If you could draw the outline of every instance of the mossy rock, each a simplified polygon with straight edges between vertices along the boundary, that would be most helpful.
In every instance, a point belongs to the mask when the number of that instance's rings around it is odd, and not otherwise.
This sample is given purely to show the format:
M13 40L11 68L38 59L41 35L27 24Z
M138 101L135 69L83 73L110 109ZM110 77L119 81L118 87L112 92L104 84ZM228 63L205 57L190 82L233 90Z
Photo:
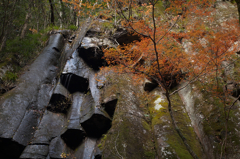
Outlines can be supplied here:
M186 148L182 140L179 136L174 127L168 110L168 103L164 97L164 95L159 93L160 95L156 96L151 103L149 108L152 116L152 128L154 129L155 137L156 147L159 157L164 158L177 158L192 159L192 157ZM186 138L187 142L195 153L201 158L203 157L201 146L199 142L192 126L191 125L191 121L188 115L178 94L174 94L176 95L171 96L171 99L173 115L177 124L177 125L184 136ZM158 111L156 108L156 104L160 104L162 106ZM161 102L157 103L156 102L160 98L162 98Z

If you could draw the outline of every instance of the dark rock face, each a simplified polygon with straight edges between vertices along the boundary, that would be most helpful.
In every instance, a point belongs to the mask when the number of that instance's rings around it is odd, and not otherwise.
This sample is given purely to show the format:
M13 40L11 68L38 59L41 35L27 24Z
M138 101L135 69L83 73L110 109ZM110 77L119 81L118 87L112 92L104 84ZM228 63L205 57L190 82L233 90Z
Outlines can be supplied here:
M74 74L68 73L70 74L62 74L60 80L61 78L61 83L71 94L75 92L82 92L86 93L88 90L88 80L79 76L78 76Z
M102 104L105 106L103 106L105 110L109 115L111 118L113 117L116 107L118 99L114 99L110 101L107 101L109 102Z
M80 145L85 137L85 132L83 130L77 129L70 129L68 128L61 136L61 137L67 145L70 148L74 150L75 149Z
M91 94L87 95L86 95L81 106L81 117L80 122L82 126L88 135L92 137L96 137L97 138L102 136L102 134L106 133L109 129L111 126L111 122L110 118L106 112L102 109L101 110L101 106L96 106Z
M144 91L152 92L150 91L154 90L157 86L158 88L158 86L157 82L153 80L151 81L147 80L145 83L144 87Z
M102 50L98 49L100 48L94 47L93 47L86 49L83 47L82 47L78 49L79 55L79 56L84 59L83 60L87 63L89 67L93 68L94 70L98 70L103 66L107 66L107 62L103 59L102 60L103 54Z
M27 73L21 77L19 85L11 91L6 93L1 100L0 137L0 152L4 158L8 159L17 158L87 158L92 159L101 157L101 152L97 146L103 134L109 130L111 126L111 120L108 113L112 116L115 108L115 104L106 104L111 106L107 106L109 110L107 114L101 104L100 93L95 76L96 72L102 65L102 53L97 56L93 55L92 49L98 48L99 46L91 47L92 43L86 44L87 49L83 53L88 55L81 58L76 50L81 42L82 38L76 37L71 48L68 44L59 61L60 55L63 49L63 39L69 37L68 31L56 31L51 37L49 41L49 45L45 48L43 52L32 65ZM63 71L59 79L56 78L59 66ZM95 65L89 65L90 59ZM66 61L65 67L60 66ZM102 40L101 46L106 45ZM78 34L84 35L83 31Z
M141 36L139 35L128 32L128 31L121 28L119 28L113 36L119 44L120 45L127 44L131 43L135 41L139 41L141 40Z
M56 86L49 103L47 107L47 109L53 112L60 113L67 113L68 108L71 106L71 102L70 95L67 89L59 83L58 82L57 86Z
M63 40L63 36L60 34L55 34L50 37L49 42L47 46L31 66L30 65L29 71L24 74L20 77L18 86L12 90L4 94L0 102L0 136L6 145L13 146L8 148L13 150L17 152L29 143L32 136L38 124L40 119L41 113L40 109L43 109L44 100L49 97L46 94L45 98L41 99L39 98L45 96L41 93L47 94L50 92L41 91L41 87L43 90L43 84L50 84L57 74L57 70L58 60L60 56L60 52L64 45ZM4 155L4 154L8 152L1 148L0 153ZM21 145L20 148L18 146L14 146L16 142ZM50 87L44 90L49 91ZM6 144L7 141L11 142Z

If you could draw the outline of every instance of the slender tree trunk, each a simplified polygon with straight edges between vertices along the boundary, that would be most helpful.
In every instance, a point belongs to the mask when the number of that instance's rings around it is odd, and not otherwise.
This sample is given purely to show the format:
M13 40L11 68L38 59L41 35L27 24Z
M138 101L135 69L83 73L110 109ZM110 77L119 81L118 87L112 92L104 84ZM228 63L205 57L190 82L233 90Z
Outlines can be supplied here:
M3 23L3 28L0 38L0 52L2 51L6 44L7 36L9 31L9 27L12 22L12 21L14 17L13 15L15 11L16 7L17 0L16 0L12 2L12 5L11 10L12 10L8 16L6 11L5 13L5 17L4 15L5 23L4 25ZM8 7L10 3L9 4L9 0L8 3L6 7Z
M170 98L170 96L168 90L166 90L166 95L168 103L168 109L170 116L172 120L172 123L175 129L182 140L185 146L191 155L194 159L198 159L198 157L194 152L190 146L187 142L186 138L184 136L177 125L175 119L173 115L172 108L172 104Z
M26 33L29 20L31 17L31 12L30 9L26 15L25 22L22 29L20 39L23 39Z
M54 25L54 9L53 5L52 0L49 0L50 5L51 19L51 24Z
M238 11L239 17L239 24L240 22L240 0L235 0L235 1L237 4Z
M1 40L0 51L1 52L5 46L6 45L7 35L7 31L6 31Z
M60 27L62 30L63 26L63 11L62 0L59 0L60 10L59 14L60 18Z

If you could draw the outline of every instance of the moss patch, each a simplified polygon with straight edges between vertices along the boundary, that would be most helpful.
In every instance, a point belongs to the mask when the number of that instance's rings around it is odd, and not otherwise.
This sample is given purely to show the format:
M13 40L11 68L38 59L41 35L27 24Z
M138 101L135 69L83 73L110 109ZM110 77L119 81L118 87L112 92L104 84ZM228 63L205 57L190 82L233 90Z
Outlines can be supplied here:
M168 102L165 100L160 103L163 107L158 110L154 109L156 102L155 102L159 97L160 96L156 96L151 103L150 110L152 117L152 128L156 127L156 126L160 128L158 129L155 128L155 136L162 135L162 137L166 139L166 141L165 141L170 147L167 146L163 148L162 149L161 145L157 145L158 152L166 156L164 157L174 158L178 158L191 159L192 157L189 153L181 139L177 133L174 127L173 127L169 112L168 111ZM195 153L201 158L202 157L201 146L197 139L196 135L192 127L191 128L191 123L190 119L183 106L183 104L178 94L174 94L171 98L173 114L179 128L182 133L187 140L187 142ZM157 136L155 139L157 144Z

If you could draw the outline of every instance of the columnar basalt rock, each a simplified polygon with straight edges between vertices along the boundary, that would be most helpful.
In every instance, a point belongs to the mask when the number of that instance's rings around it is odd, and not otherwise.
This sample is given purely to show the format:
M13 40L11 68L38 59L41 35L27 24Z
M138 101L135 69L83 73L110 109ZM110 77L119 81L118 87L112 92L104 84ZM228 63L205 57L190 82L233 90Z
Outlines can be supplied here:
M67 113L67 111L71 105L72 100L71 102L70 94L67 89L64 86L63 87L59 81L58 83L54 90L51 98L47 107L48 110L53 112L60 113Z
M40 55L29 68L27 72L20 77L18 86L14 89L8 92L2 96L0 103L0 112L1 110L0 119L0 141L8 139L10 145L14 144L15 142L20 143L21 147L15 146L12 147L12 151L20 152L18 150L27 145L26 144L30 142L31 137L37 126L39 122L41 114L41 110L43 106L41 102L45 99L38 100L41 95L41 88L43 89L43 84L50 84L57 74L58 70L57 67L59 58L64 45L64 37L60 34L53 34L50 38L47 46ZM4 158L16 158L15 156L22 154L14 154L2 152L1 150L1 154L3 154ZM4 142L0 142L0 144L4 144Z
M112 38L101 37L98 29L92 29L86 34L90 24L88 20L85 25L76 33L75 40L71 38L71 43L67 44L64 51L60 57L64 42L65 35L65 31L56 31L50 38L48 46L21 78L17 87L5 94L0 101L0 156L5 159L26 158L45 158L49 159L60 158L93 159L115 159L119 158L132 159L141 159L192 158L177 133L172 124L165 95L155 82L143 79L137 86L133 81L133 76L129 73L120 75L113 71L102 73L98 68L107 66L106 62L102 59L103 55L101 48L108 48L115 47L119 44L128 43L141 38L122 29L117 29ZM212 113L214 106L202 100L201 94L192 84L171 97L173 114L180 131L185 135L187 141L197 155L202 159L208 158L213 159L219 157L218 151L213 147L221 144L221 140L216 140L216 136L223 137L224 130L215 130L210 126L210 122L220 123L219 114ZM238 129L240 121L238 105L238 101L231 116L230 124L234 121L236 126L230 125L229 137L231 135L231 148L236 151L240 148L238 143L239 136ZM237 159L240 154L234 153L226 157ZM204 115L201 105L208 109ZM215 117L209 122L211 115Z

